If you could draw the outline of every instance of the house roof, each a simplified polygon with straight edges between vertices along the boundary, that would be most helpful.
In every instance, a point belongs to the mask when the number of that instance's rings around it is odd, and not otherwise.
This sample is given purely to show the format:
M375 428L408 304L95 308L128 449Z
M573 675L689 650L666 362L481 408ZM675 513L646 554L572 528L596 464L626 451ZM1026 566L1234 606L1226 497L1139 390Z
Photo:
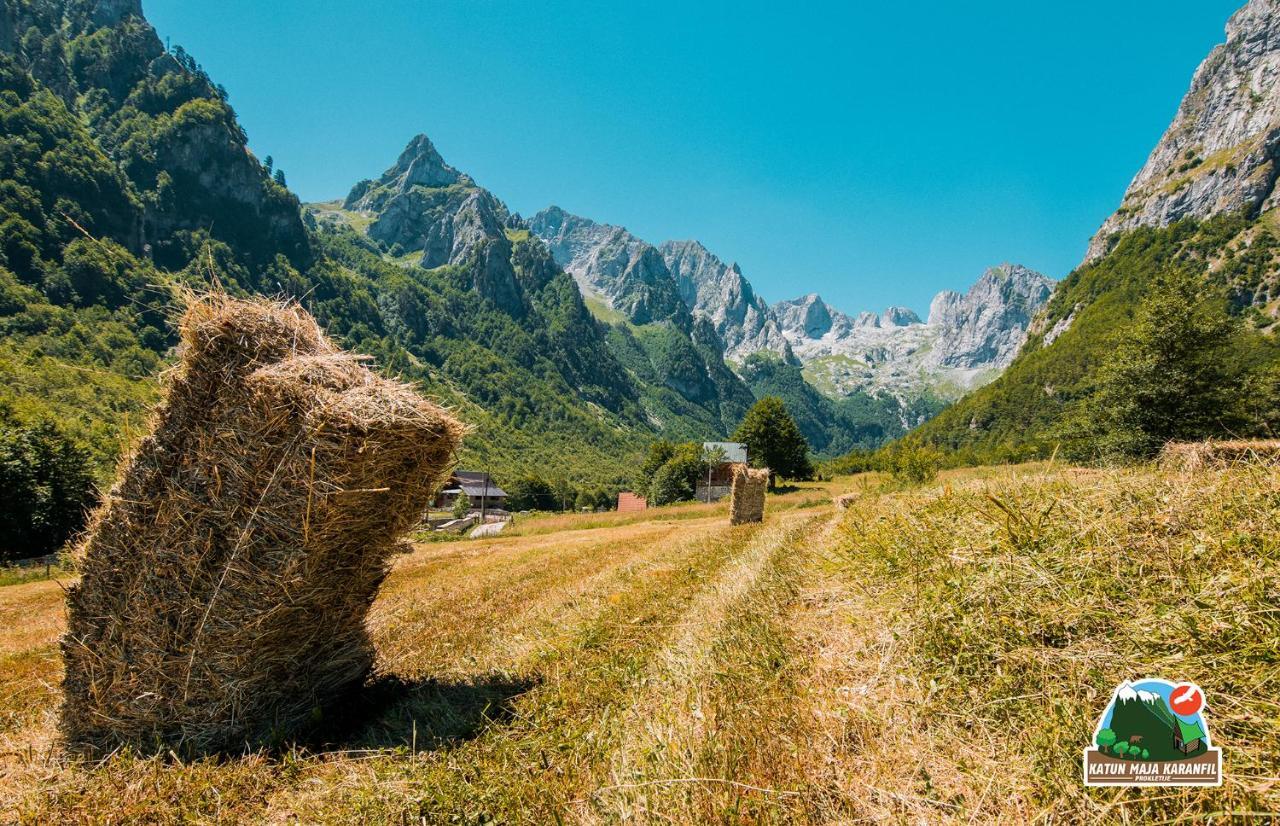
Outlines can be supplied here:
M461 486L462 491L467 495L471 497L476 497L485 496L489 498L505 498L508 494L500 488L490 482L486 490L484 483L470 484L464 482Z
M1205 735L1203 730L1199 723L1188 723L1180 719L1177 722L1180 737L1185 744L1204 737Z
M748 462L747 447L744 443L724 442L704 442L703 447L704 451L710 451L718 449L724 452L726 457L725 461L732 463L744 463Z
M460 488L462 492L471 497L505 498L509 495L489 479L486 487L486 473L480 472L459 470L454 472L448 483L453 490Z

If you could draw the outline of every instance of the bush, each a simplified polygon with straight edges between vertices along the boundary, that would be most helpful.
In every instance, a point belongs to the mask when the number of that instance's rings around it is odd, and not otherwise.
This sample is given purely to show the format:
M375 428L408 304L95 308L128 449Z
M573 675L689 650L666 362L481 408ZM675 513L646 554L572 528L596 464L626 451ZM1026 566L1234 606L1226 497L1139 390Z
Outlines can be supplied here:
M90 470L91 462L89 452L70 440L52 422L43 422L29 427L0 425L0 559L16 559L43 555L56 551L84 527L87 510L97 501Z
M697 481L705 471L705 465L702 460L700 444L688 443L676 447L671 458L662 465L653 476L649 491L649 504L654 505L663 505L683 501L691 501L695 498Z
M542 478L532 474L526 474L519 477L505 487L508 494L508 508L513 511L532 510L541 510L548 511L555 510L558 506L555 492L550 485Z
M908 443L898 443L882 452L882 470L890 474L896 482L907 485L921 485L929 483L935 479L942 464L942 454L930 446Z

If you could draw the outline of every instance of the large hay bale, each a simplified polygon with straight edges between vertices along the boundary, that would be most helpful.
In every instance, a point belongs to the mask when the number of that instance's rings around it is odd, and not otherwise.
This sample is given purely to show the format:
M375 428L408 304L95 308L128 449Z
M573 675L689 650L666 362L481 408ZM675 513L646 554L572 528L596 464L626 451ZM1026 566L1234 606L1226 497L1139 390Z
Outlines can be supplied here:
M68 593L69 626L61 646L66 666L61 731L71 747L93 752L125 744L195 753L272 743L297 732L365 678L374 658L364 619L402 533L414 525L452 466L464 428L448 413L403 385L379 377L328 341L310 314L294 304L234 300L217 294L192 301L181 322L182 349L150 435L143 439L93 520L78 554L82 578Z
M1239 464L1280 465L1280 440L1209 440L1201 442L1170 442L1164 446L1157 461L1161 468L1172 471L1192 473L1210 469L1218 469Z
M759 522L763 521L765 498L770 473L768 469L753 469L740 463L733 467L730 510L730 521L732 525Z

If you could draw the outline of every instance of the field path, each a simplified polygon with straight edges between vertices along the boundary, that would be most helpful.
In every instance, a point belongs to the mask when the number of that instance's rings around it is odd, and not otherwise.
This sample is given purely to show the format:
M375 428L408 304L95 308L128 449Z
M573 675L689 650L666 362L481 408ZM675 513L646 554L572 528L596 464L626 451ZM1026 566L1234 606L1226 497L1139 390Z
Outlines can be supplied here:
M840 487L813 484L769 499L764 524L730 527L724 505L686 505L640 513L537 516L496 538L423 544L398 559L368 618L378 653L374 674L357 697L320 723L320 735L283 750L182 761L168 755L119 753L97 764L67 759L55 744L64 594L56 581L0 586L0 823L634 824L669 823L1171 823L1194 811L1199 819L1270 822L1280 807L1280 725L1275 703L1280 655L1280 472L1252 468L1188 478L1150 469L1084 470L1043 465L950 471L933 484L906 488L864 477L844 483L859 494L840 512L831 504ZM1221 789L1085 789L1078 759L1107 697L1120 679L1148 673L1178 674L1214 697L1212 736L1223 743L1227 776Z
M764 525L730 527L722 505L657 510L644 515L557 517L528 523L515 535L420 546L397 562L369 617L378 655L374 683L348 721L335 721L323 745L270 755L176 763L166 758L118 755L97 766L67 761L54 746L61 665L56 642L64 626L61 585L43 582L0 588L0 807L22 822L418 822L588 822L660 819L663 808L685 808L688 818L726 811L776 815L775 803L795 798L797 775L783 777L752 757L769 737L785 736L778 713L793 708L787 687L803 660L803 644L788 631L798 592L813 573L810 545L830 518L830 491L816 486L777 499ZM779 782L778 792L729 778L759 776L760 784Z

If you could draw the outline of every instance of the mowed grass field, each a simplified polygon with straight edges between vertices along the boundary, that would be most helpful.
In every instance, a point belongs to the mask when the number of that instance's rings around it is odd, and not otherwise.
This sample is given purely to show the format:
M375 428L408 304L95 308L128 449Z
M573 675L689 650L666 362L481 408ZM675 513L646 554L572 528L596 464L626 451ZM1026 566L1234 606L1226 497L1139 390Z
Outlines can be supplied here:
M317 740L281 751L182 761L170 755L117 754L97 764L68 759L56 746L62 590L57 580L0 586L0 820L29 823L304 822L308 823L1171 822L1190 818L1265 822L1280 809L1280 472L1255 466L1182 477L1149 469L1106 471L1033 465L950 472L924 488L897 489L872 474L770 496L764 525L729 527L725 505L690 505L647 512L532 518L500 538L424 545L398 559L369 619L380 655L374 679ZM1198 682L1207 692L1211 737L1223 749L1226 781L1221 789L1084 789L1080 755L1116 683L1149 675ZM832 495L854 492L851 507L837 511Z

